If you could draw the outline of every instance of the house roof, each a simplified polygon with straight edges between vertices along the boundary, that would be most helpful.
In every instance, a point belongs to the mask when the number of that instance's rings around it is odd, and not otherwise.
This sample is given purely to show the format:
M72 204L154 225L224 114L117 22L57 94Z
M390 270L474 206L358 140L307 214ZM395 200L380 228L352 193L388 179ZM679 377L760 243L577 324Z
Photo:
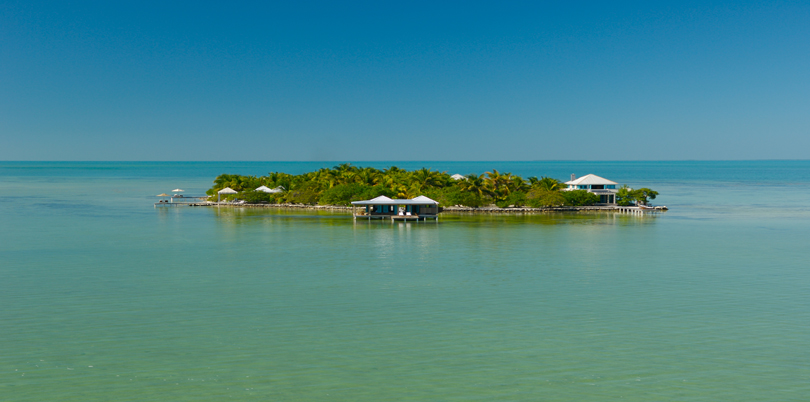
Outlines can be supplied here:
M565 182L565 184L570 185L616 185L619 183L591 174L586 175L571 181Z
M408 201L412 201L416 203L433 204L438 204L438 202L425 196L421 195L419 196L414 198Z
M426 205L431 204L438 205L438 202L429 198L421 195L412 199L392 199L384 196L380 196L375 198L371 200L357 201L352 202L353 205Z

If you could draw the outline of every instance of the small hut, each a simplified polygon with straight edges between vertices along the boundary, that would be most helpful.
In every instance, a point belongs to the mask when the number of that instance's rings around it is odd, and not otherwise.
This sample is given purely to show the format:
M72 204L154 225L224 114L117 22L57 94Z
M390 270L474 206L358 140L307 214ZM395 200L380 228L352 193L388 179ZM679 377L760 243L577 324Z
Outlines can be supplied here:
M394 199L384 196L380 196L370 200L358 201L352 202L352 210L354 218L373 219L412 220L438 219L439 207L439 203L425 196L420 196L410 199ZM356 211L355 207L360 207L360 211Z
M223 194L237 194L238 192L234 190L229 187L225 187L227 188L222 189L217 192L218 196L218 201L216 202L220 202L220 195Z

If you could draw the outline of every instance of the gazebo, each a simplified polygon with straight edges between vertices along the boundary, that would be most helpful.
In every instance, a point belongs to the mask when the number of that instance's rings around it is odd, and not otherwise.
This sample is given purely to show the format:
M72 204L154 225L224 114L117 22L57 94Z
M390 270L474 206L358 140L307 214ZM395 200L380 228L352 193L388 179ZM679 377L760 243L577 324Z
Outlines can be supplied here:
M225 187L227 188L222 189L217 192L218 196L218 201L216 202L220 202L220 195L223 194L237 194L238 192L234 190L229 187Z

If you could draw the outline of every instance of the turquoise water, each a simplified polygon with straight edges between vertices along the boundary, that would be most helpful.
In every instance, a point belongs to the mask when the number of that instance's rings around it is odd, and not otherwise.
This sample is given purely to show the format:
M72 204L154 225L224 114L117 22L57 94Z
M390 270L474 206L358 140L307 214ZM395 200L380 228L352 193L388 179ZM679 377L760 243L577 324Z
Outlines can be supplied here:
M219 172L263 175L276 170L298 173L335 163L0 163L0 401L274 400L301 401L464 400L631 401L806 400L810 387L810 273L806 262L810 230L810 161L761 162L543 162L395 163L404 168L428 167L465 174L494 168L526 176L598 174L635 187L648 186L662 193L656 204L670 206L670 212L650 217L604 214L512 216L443 215L438 223L353 222L346 214L203 208L153 208L154 195L180 187L188 194L201 194ZM362 163L384 168L392 163Z

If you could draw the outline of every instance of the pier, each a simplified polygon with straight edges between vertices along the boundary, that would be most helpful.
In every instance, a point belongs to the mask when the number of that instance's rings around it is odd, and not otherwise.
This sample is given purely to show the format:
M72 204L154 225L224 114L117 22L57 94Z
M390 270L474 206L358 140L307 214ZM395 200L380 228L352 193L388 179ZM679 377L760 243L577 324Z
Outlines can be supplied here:
M667 210L667 207L650 207L628 206L617 206L613 208L614 211L622 213L635 214L646 214L662 212Z
M415 221L424 220L424 218L420 218L418 215L394 215L390 217L392 221Z
M161 200L158 202L154 203L154 207L175 206L184 206L182 205L191 206L205 205L209 202L205 201L208 197L206 196L188 196L176 195L171 197L167 200ZM166 197L170 197L167 194Z

